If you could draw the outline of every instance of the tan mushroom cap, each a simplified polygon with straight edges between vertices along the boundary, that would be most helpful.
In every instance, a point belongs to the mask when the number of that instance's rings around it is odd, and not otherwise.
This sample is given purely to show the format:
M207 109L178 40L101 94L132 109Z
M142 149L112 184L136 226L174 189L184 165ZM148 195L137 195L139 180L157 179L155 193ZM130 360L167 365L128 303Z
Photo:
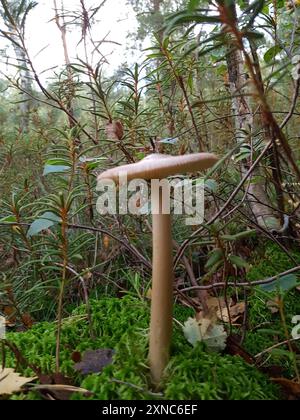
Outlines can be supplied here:
M201 171L212 167L219 159L214 154L208 153L197 153L199 154L194 154L178 156L174 156L159 154L153 154L149 156L137 163L125 165L108 170L99 175L98 179L101 180L106 179L110 179L118 183L121 176L127 176L128 181L135 179L142 179L146 180L167 178L167 177L175 175L190 173Z

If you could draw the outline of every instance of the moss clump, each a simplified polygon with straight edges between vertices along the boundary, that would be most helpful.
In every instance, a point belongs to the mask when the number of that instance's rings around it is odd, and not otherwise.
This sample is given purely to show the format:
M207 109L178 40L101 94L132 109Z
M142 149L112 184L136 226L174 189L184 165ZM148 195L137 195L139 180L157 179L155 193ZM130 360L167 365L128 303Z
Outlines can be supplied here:
M65 320L63 327L61 351L61 368L63 373L73 377L78 385L93 392L92 399L105 400L128 399L212 399L275 399L279 397L277 390L267 379L254 368L249 366L241 358L207 353L201 346L192 349L186 341L179 327L175 327L171 360L164 382L163 393L158 395L152 393L149 386L149 373L147 365L147 329L149 321L149 304L128 296L123 299L108 298L91 302L93 324L97 339L92 340L89 335L89 328L86 319L84 306L77 308L69 319ZM56 327L54 323L40 323L25 333L10 333L7 338L16 344L28 361L40 367L44 373L55 371L55 331ZM84 352L86 349L113 348L115 352L113 364L106 367L101 374L90 375L84 378L74 372L71 356L74 351ZM191 314L190 310L176 305L175 316L179 321L185 321ZM15 360L12 354L7 354L6 364L15 367ZM31 374L30 368L21 373ZM84 398L79 395L74 395L74 399ZM28 394L28 398L32 399L32 394ZM20 395L21 400L27 396Z
M109 348L115 348L125 333L129 334L133 331L141 329L146 329L148 324L148 309L145 303L137 299L133 299L127 296L123 299L105 298L98 301L91 301L93 330L96 339L90 339L89 326L87 321L85 304L73 311L72 315L64 321L62 329L60 361L61 361L61 372L67 375L74 375L73 364L71 358L72 352L83 352L88 349ZM18 347L29 363L40 367L44 373L50 373L55 371L56 323L40 323L35 325L32 329L24 333L16 333L8 334L8 339L14 342ZM11 355L8 355L8 362L12 364ZM30 370L26 370L25 373L33 374Z
M184 399L207 400L257 400L278 399L278 393L277 388L270 383L257 369L246 364L240 357L222 356L216 353L207 354L200 346L194 349L187 349L184 353L173 358L170 364L168 371L170 376L165 391L165 397L168 399Z
M285 341L286 337L283 324L279 313L272 313L267 304L271 301L276 301L277 295L276 291L272 292L267 292L258 286L252 293L249 299L249 329L243 346L252 354L255 355L272 346L277 343ZM294 267L294 263L284 251L277 245L273 243L267 243L266 247L258 251L252 268L249 272L247 277L249 281L262 280L288 270ZM289 334L294 326L291 321L294 316L300 313L300 300L298 291L290 291L280 295L284 303L284 313ZM289 352L284 353L282 350L287 350L287 347L281 347L280 350L276 350L268 355L268 360L265 366L272 365L279 365L283 367L288 376L293 377L295 373ZM300 264L300 252L293 250L289 254Z
M276 243L268 242L265 247L260 247L252 261L253 266L249 272L248 271L247 280L251 281L260 280L277 275L290 269L296 265L293 261ZM289 253L292 258L298 263L300 263L300 252L296 250L290 250Z

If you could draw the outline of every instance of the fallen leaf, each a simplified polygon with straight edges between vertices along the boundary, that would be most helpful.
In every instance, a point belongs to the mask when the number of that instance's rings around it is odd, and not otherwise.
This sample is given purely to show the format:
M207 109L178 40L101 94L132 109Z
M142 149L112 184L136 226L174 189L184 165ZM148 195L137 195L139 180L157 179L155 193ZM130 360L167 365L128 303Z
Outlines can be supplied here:
M226 303L224 299L223 298L209 297L207 300L207 305L210 311L214 311L216 312L221 308L226 307Z
M183 329L184 334L189 343L195 346L199 342L204 342L207 346L210 351L222 351L226 348L226 344L227 334L225 330L223 325L219 325L215 323L215 318L209 318L209 316L203 317L199 320L199 313L198 315L198 319L193 318L189 318L185 323Z
M279 302L280 304L279 300L281 299L277 298L279 299L274 298L276 299L270 300L267 302L267 306L271 313L273 314L277 314L279 311Z
M215 325L210 328L205 337L203 337L203 340L207 346L210 351L219 352L225 350L226 346L227 333L226 332L223 325Z
M200 342L202 339L200 332L199 325L196 319L194 318L189 318L185 323L183 329L184 334L186 338L191 345L196 346L197 342Z
M217 316L219 320L221 320L226 323L229 323L230 321L234 323L243 315L246 309L246 306L244 302L241 302L233 306L229 307L229 313L227 307L221 308L223 309L217 311Z
M48 375L40 374L38 376L40 384L33 388L40 391L40 392L44 398L52 400L69 400L73 392L70 389L73 384L71 379L67 377L60 373L56 373Z
M34 323L34 321L29 313L24 313L21 317L22 321L24 325L27 329L31 329L33 327Z
M97 350L89 350L84 353L82 360L80 363L75 364L74 368L82 374L85 375L102 372L103 368L112 363L114 353L114 350L110 349L99 349Z
M240 344L240 340L236 336L232 334L227 339L226 353L229 354L233 356L239 356L245 360L248 364L255 365L255 358L243 348Z
M5 317L6 321L6 326L10 328L12 328L16 326L17 320L15 314L16 313L15 308L14 308L11 306L4 306L3 310L2 311Z
M23 386L37 379L33 377L29 378L21 377L18 373L14 371L14 369L5 368L4 370L0 371L0 395L7 395L7 396L17 392L21 392Z
M226 303L224 299L225 298L209 297L206 301L206 302L208 309L209 314L206 314L202 311L196 314L196 319L200 321L203 317L208 317L210 318L212 322L216 323L218 319L217 314L217 312L221 309L226 308ZM229 304L230 306L231 302L231 300Z
M85 281L87 281L91 280L93 276L91 272L88 270L84 273L83 277Z
M272 378L271 381L281 386L288 397L290 397L298 399L300 398L300 384L288 379L284 378Z
M269 365L271 366L261 367L260 366L260 371L272 378L281 378L284 373L284 369L282 366L274 365Z
M90 396L94 394L92 392L82 388L74 387L76 386L64 385L53 385L47 384L49 385L37 385L31 388L32 390L36 390L41 391L46 390L51 391L56 393L58 392L71 393L71 394L75 392L85 394L86 396Z
M55 374L51 374L47 375L41 374L38 376L40 384L45 385L51 384L52 385L72 385L72 380L69 378L60 373L53 373Z
M75 363L80 363L82 359L82 356L80 352L73 352L71 356L72 361Z

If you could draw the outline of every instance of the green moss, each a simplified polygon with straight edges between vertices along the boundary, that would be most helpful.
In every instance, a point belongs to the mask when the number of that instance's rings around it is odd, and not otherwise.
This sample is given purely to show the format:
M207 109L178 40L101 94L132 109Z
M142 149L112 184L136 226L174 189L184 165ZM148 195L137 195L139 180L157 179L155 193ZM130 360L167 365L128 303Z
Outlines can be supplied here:
M244 344L245 348L252 354L255 355L276 344L286 340L283 324L279 313L273 314L268 306L268 301L276 299L276 292L270 293L265 292L257 286L252 293L249 299L249 327ZM267 243L265 247L258 250L253 261L253 267L249 272L247 277L249 281L262 280L288 270L295 265L286 253L277 245L273 243ZM292 318L296 315L300 314L300 297L298 292L291 291L284 294L284 312L289 333L293 327ZM266 365L280 365L285 369L285 373L293 378L295 374L289 353L287 354L275 352L268 355L268 360ZM300 262L300 252L296 250L291 250L290 254L298 264ZM287 349L287 347L283 347L280 349Z
M93 340L89 337L89 330L84 306L77 308L69 319L65 320L62 331L61 354L61 368L64 374L74 377L78 385L93 392L93 399L104 400L125 399L212 399L278 399L277 389L262 374L239 358L208 353L201 347L195 349L189 346L184 337L180 328L176 325L173 339L172 356L164 382L163 395L156 395L151 392L149 385L149 370L147 364L147 329L149 322L149 303L128 296L123 299L108 298L91 302L93 324L97 339ZM53 372L55 367L55 323L42 323L35 326L28 332L8 334L8 339L16 344L29 362L41 367L43 372ZM71 356L74 351L82 351L99 348L113 348L115 352L113 364L106 367L101 374L90 375L84 378L74 372ZM191 314L191 310L176 305L174 317L183 323ZM12 354L7 354L6 364L15 367L15 360ZM33 398L32 393L27 396L22 395L14 398ZM31 374L30 368L21 373ZM85 398L76 394L73 399Z
M287 271L295 266L295 264L291 258L275 243L267 242L265 246L261 246L252 260L252 269L248 272L247 279L250 281L261 280L265 278L271 277L283 272ZM300 263L300 252L297 250L289 250L289 253L296 263Z
M255 368L248 365L239 357L223 356L216 353L208 354L199 346L173 358L169 367L169 380L166 386L165 395L166 399L184 399L207 400L254 400L276 399L278 395L277 389Z

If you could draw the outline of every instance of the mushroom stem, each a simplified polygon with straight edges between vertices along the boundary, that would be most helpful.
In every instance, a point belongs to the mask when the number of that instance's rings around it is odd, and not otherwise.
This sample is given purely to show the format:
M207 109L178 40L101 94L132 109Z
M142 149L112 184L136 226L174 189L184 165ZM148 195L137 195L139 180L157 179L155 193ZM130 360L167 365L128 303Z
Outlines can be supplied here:
M151 376L154 385L159 385L164 371L169 361L170 353L170 346L172 335L173 311L173 287L174 283L173 260L172 229L171 214L163 214L163 200L161 188L159 194L153 194L152 199L152 204L154 209L153 216L153 267L152 290L151 322L150 327L150 342L149 357Z

